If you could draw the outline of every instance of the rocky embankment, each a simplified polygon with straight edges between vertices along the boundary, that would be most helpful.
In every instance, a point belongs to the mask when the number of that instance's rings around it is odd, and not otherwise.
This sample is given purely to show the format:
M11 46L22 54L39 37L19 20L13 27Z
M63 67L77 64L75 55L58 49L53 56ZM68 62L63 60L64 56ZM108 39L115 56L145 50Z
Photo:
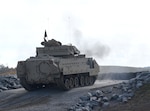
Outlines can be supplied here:
M135 95L135 91L141 87L145 84L149 84L150 82L150 72L137 72L136 75L136 77L129 80L125 82L123 82L119 84L103 88L99 89L98 89L95 91L88 92L87 94L79 98L79 102L74 105L70 108L69 107L68 111L95 111L97 110L102 111L109 106L120 103L126 103L130 100L131 100L134 95Z
M18 78L14 76L16 75L4 75L2 76L1 74L0 79L0 92L7 90L21 88L22 86L20 84L18 79L16 79Z

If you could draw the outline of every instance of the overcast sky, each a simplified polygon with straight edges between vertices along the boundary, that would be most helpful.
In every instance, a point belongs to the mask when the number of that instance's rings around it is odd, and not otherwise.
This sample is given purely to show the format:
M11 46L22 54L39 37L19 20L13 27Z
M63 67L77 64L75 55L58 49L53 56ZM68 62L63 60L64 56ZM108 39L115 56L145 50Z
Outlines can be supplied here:
M43 39L45 28L47 31L48 37L49 39L53 38L57 40L62 42L62 44L68 44L70 43L77 46L77 47L81 52L93 57L98 61L99 65L111 65L130 66L141 67L150 66L150 45L149 41L150 35L150 0L0 0L0 64L8 65L10 67L16 67L17 61L26 59L31 56L35 56L36 48L41 46L40 44Z

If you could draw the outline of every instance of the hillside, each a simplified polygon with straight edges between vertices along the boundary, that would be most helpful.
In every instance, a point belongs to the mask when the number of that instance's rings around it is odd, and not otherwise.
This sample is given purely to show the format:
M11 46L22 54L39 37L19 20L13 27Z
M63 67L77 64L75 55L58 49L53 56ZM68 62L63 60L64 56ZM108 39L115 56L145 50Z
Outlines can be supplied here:
M122 73L135 72L144 71L148 69L146 68L139 67L135 67L121 66L100 66L100 73Z

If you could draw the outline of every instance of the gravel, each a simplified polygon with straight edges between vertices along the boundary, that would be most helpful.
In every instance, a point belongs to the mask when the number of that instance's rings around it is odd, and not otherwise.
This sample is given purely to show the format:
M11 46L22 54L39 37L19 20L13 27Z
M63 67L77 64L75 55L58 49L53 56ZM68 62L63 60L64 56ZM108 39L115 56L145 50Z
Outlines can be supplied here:
M4 76L0 76L0 92L7 90L21 88L22 86L20 84L19 79L16 79L18 78L14 75L6 75Z
M137 72L136 75L137 76L133 78L128 81L120 83L120 84L115 85L111 87L109 87L104 90L102 89L90 92L89 92L85 95L79 98L79 102L73 105L67 110L70 111L93 111L98 108L99 109L103 110L103 109L108 107L109 105L113 104L122 103L126 103L130 100L131 100L134 95L136 90L143 86L145 84L146 84L150 83L150 72Z

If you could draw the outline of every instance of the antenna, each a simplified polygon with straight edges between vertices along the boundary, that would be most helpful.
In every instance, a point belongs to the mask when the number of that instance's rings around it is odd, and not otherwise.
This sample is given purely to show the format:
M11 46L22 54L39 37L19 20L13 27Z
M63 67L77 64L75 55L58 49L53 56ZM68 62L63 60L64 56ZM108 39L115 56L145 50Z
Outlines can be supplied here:
M44 38L44 42L48 41L46 40L47 34L46 30L45 29Z
M45 32L44 37L47 37L47 33L45 29Z

